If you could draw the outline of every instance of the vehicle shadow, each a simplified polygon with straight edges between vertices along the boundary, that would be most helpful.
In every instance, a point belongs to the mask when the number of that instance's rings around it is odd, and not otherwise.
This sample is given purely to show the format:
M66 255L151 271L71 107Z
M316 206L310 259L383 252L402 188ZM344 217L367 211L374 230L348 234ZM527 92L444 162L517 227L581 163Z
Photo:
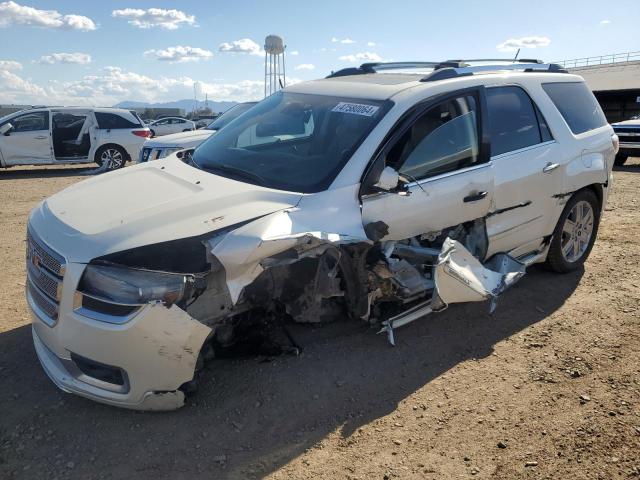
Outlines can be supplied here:
M629 157L624 165L618 166L614 166L613 170L623 172L640 172L640 157Z
M489 357L496 344L541 321L561 307L580 282L583 271L558 276L535 266L519 283L501 297L494 315L489 315L486 304L457 305L440 314L434 314L396 331L396 348L389 346L385 337L369 327L350 321L319 327L297 325L290 330L304 350L299 357L217 359L208 364L199 390L180 411L160 413L139 413L106 406L59 392L41 370L31 346L30 328L25 326L0 335L0 349L4 358L0 376L4 388L0 390L0 446L10 446L0 451L0 478L25 478L61 474L68 478L95 478L95 472L103 472L102 478L129 478L133 476L160 478L261 478L292 461L336 431L346 439L360 427L393 412L407 397L462 362ZM70 461L74 466L71 472L65 466Z
M98 173L98 169L97 165L89 164L84 164L80 167L76 166L71 167L67 166L34 167L26 168L14 168L4 169L0 168L0 181L5 180L14 180L31 179L35 177L44 178L68 177L92 175Z

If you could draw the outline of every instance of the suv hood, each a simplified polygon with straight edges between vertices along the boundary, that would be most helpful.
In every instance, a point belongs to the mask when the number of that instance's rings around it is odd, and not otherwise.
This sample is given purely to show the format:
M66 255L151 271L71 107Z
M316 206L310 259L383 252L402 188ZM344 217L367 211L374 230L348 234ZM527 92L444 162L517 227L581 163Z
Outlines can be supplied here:
M211 174L187 165L173 155L165 159L129 167L80 182L46 199L31 212L29 223L31 228L52 248L64 256L68 262L86 263L96 257L140 246L205 234L297 205L303 194L271 189L237 181Z
M163 136L145 141L143 147L161 147L165 148L170 147L182 147L189 148L197 146L216 132L213 130L200 129L202 130L198 130L185 132L181 132Z

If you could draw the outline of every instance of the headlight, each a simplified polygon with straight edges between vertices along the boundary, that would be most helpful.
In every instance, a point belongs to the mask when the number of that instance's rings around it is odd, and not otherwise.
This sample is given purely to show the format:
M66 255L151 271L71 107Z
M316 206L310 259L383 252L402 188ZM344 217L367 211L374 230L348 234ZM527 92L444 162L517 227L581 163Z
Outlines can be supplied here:
M192 292L192 288L195 282L195 277L190 275L160 272L122 267L95 265L88 265L86 268L78 288L79 292L95 297L107 302L111 301L120 305L141 305L152 302L161 302L168 306L180 301Z
M163 148L158 156L157 160L158 159L164 158L172 154L181 150L184 150L184 147L178 147L176 148Z

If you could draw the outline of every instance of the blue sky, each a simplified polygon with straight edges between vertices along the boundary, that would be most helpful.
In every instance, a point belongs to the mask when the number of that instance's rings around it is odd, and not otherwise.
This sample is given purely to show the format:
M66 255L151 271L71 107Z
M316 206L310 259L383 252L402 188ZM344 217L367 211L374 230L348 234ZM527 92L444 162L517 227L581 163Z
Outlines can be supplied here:
M263 92L264 56L260 51L267 33L283 35L287 48L287 74L292 82L319 78L336 69L373 60L436 60L465 57L511 57L518 46L523 46L520 56L558 60L640 49L640 36L637 22L640 17L640 0L617 0L615 7L600 0L550 1L399 0L388 2L349 0L312 2L296 1L216 1L162 0L156 1L0 0L0 103L26 103L111 105L121 100L164 101L193 97L194 87L202 99L206 92L211 100L244 100L260 98Z

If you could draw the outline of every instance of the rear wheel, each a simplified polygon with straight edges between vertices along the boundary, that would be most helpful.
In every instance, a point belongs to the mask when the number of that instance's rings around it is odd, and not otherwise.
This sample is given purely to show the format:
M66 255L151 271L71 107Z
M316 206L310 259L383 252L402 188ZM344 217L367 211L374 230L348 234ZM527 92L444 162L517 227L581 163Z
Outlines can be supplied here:
M590 190L582 190L573 195L566 205L554 231L547 258L547 265L551 270L561 273L569 272L578 268L585 262L593 246L597 233L600 216L600 203L594 192Z
M625 165L624 164L628 158L628 156L627 155L617 154L614 161L614 165L619 166Z
M105 170L108 171L115 170L124 167L126 162L126 152L121 147L113 145L106 145L99 148L95 155L95 162L102 167L106 164Z

